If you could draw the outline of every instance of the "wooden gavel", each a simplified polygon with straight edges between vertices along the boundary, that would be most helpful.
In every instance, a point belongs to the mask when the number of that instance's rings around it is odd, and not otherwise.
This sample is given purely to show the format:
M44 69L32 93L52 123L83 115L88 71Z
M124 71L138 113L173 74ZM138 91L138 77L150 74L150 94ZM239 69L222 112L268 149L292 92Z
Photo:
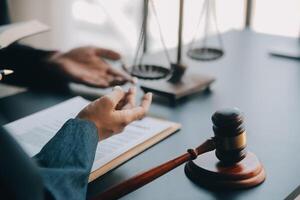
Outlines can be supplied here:
M239 111L235 109L225 110L215 112L212 118L213 124L213 128L215 135L213 138L207 140L201 145L194 149L188 149L186 153L176 158L166 162L158 166L146 171L136 175L129 179L116 185L105 191L95 198L92 199L97 200L101 200L116 199L121 197L139 188L161 176L184 163L196 159L200 155L205 153L216 149L216 155L219 160L223 163L227 165L233 164L238 162L245 158L246 154L245 148L246 146L246 133L244 129L243 123L243 119Z

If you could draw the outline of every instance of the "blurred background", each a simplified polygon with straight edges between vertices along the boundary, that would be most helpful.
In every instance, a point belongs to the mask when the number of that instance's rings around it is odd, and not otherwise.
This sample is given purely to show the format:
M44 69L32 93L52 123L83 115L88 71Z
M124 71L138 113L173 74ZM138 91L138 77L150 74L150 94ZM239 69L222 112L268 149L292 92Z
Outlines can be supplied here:
M38 0L9 0L12 21L17 22L32 19L37 19L51 26L52 31L44 34L27 39L23 42L40 48L66 50L82 45L94 45L111 48L119 51L125 54L134 54L142 22L143 8L144 0ZM299 37L300 19L300 0L257 0L253 2L251 29L258 32L286 36L295 37ZM242 0L216 0L216 9L217 21L220 32L224 32L233 29L244 29L245 17L246 1ZM178 13L179 0L153 0L155 3L159 20L161 24L163 36L167 47L175 47L177 43ZM203 5L203 0L185 0L184 33L184 42L189 43L193 37L201 9ZM159 33L157 24L150 9L149 13L148 32L148 51L159 51L162 47L159 37ZM197 37L203 37L200 32Z

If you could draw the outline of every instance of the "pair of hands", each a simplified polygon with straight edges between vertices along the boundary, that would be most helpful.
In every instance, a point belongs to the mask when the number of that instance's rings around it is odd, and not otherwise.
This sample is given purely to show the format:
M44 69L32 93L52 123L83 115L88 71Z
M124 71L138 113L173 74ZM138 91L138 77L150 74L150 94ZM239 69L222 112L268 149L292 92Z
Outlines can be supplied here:
M104 59L118 60L122 57L118 53L107 49L92 47L81 47L72 50L66 53L54 53L48 60L50 66L55 66L58 71L68 80L77 82L96 87L104 88L116 85L121 85L127 82L134 82L134 79L128 75L111 67ZM98 99L91 103L80 112L77 117L91 121L95 124L98 130L99 140L102 140L122 131L125 127L127 125L133 121L143 118L149 109L152 99L152 93L145 94L140 105L141 106L136 106L135 97L136 99L136 89L132 88L126 92L121 89L123 88L116 86L110 94Z
M116 86L111 93L100 98L91 103L80 112L77 117L79 118L88 120L94 122L98 130L99 140L105 139L117 133L122 132L125 127L130 123L136 120L142 119L145 115L149 109L152 99L152 94L148 93L143 96L140 106L136 106L135 98L136 98L136 88L130 88L126 93L120 86Z

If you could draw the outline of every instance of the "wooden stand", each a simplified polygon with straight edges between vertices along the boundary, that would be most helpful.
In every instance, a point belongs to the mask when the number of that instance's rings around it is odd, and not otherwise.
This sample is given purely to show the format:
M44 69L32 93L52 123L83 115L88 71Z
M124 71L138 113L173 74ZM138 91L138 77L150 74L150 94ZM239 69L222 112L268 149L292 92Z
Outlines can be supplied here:
M171 76L169 80L161 79L163 80L157 80L149 82L145 82L141 87L145 92L153 92L154 94L166 97L170 100L171 105L175 105L178 99L197 93L209 88L209 86L214 80L214 78L207 76L191 74L184 74L187 68L182 62L182 40L183 22L184 0L180 0L179 11L178 39L177 54L177 59L176 63L171 63Z
M191 95L195 93L198 93L204 90L209 89L210 84L215 80L213 77L201 75L194 74L190 74L186 73L179 82L175 83L173 83L164 79L160 80L152 81L146 81L142 83L141 87L144 92L152 92L155 94L166 97L169 99L171 104L173 105L181 98Z
M189 161L185 167L185 172L188 178L195 183L205 187L214 188L220 188L237 189L248 188L256 186L260 184L264 181L266 176L263 166L254 154L250 152L248 152L245 158L241 161L235 164L228 166L222 165L220 161L216 157L214 151L200 155L196 160Z

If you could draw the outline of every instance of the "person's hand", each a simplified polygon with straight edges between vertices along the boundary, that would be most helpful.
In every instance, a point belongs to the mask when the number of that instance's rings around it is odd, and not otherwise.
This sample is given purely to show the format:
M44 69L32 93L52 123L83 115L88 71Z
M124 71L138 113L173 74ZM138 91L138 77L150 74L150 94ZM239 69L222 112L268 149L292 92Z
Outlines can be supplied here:
M148 93L143 96L140 106L136 106L135 100L136 94L135 88L130 88L128 92L124 92L122 88L116 85L111 93L100 98L91 103L82 110L77 116L78 118L85 119L92 121L97 126L99 136L99 140L105 139L117 133L122 132L125 127L130 123L136 120L142 119L145 115L149 109L152 99L152 93Z
M132 77L118 70L111 67L103 58L113 60L119 60L121 56L118 53L111 50L93 47L79 47L81 48L76 48L66 53L56 53L51 56L47 61L50 65L55 66L58 71L67 79L73 81L96 87L106 88L107 87L117 85L121 85L128 81L133 82Z

